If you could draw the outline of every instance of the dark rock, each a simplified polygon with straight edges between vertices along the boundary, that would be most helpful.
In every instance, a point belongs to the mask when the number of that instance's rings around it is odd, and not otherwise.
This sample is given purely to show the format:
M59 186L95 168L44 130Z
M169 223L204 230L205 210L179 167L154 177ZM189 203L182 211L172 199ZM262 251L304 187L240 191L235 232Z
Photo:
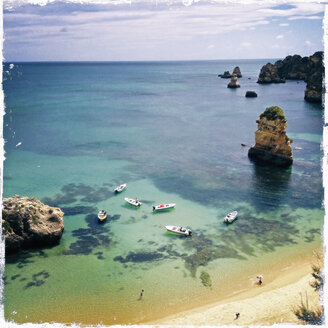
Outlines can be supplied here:
M234 68L233 73L234 74L236 74L238 78L242 77L242 75L239 67L238 66Z
M5 236L5 246L6 252L10 253L15 252L21 249L28 248L54 245L58 243L63 233L64 227L63 217L64 213L59 208L51 207L42 203L34 198L16 196L3 199L2 222L2 229Z
M287 80L304 80L307 84L304 99L308 101L322 103L322 91L323 93L322 82L324 73L323 62L323 52L317 52L309 57L302 57L298 55L288 56L283 60L279 60L273 64L268 63L262 67L257 82L261 84L272 83L283 83Z
M257 97L257 93L254 91L247 91L245 95L245 97Z
M238 82L238 80L236 74L233 74L231 78L231 80L228 84L227 87L230 88L239 88L240 86Z
M225 71L224 74L219 74L218 76L222 78L230 78L233 76L228 72L230 71Z

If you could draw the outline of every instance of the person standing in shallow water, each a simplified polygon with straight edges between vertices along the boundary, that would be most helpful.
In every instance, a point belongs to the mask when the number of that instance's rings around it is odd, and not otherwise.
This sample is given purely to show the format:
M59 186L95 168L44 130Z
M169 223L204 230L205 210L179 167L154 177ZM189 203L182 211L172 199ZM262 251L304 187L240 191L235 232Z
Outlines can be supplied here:
M144 289L142 289L140 293L140 300L142 298L144 291Z

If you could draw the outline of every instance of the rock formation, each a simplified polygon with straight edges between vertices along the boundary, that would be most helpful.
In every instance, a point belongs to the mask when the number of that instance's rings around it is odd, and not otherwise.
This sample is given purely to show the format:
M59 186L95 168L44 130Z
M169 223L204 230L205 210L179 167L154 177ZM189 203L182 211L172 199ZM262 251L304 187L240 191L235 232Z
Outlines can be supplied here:
M228 84L227 87L230 88L239 88L240 86L238 82L237 75L235 74L233 74L231 78L231 80Z
M238 78L242 77L242 75L239 67L238 66L234 68L233 73L234 74L236 74Z
M50 246L58 243L63 233L64 227L63 217L64 213L58 208L47 206L35 198L23 197L17 195L10 198L3 198L2 221L2 229L5 236L5 244L6 252L10 253L15 252L21 249L26 248L45 246Z
M268 107L260 116L260 119L256 121L258 124L258 129L255 133L255 146L250 148L248 154L249 157L257 161L272 164L278 166L287 166L291 165L293 161L292 150L290 144L292 141L286 134L286 118L282 109L277 106Z
M257 82L262 84L269 83L285 83L286 79L293 80L303 80L308 83L305 92L305 100L313 102L321 102L322 90L322 81L324 72L323 65L323 52L317 52L309 57L302 57L298 55L288 56L283 60L279 60L273 64L268 63L262 67Z
M247 91L245 95L245 97L257 97L257 93L254 91Z
M228 72L230 71L225 71L223 74L219 74L218 77L225 78L230 78L233 76Z

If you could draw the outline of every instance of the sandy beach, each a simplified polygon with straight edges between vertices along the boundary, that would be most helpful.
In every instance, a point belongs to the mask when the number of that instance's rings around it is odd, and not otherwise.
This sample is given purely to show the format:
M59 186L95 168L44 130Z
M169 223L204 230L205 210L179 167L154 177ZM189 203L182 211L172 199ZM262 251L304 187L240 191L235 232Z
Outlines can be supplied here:
M254 285L254 288L225 300L214 304L201 307L180 313L151 322L146 324L161 325L265 325L271 325L277 323L295 323L302 324L291 311L293 307L301 303L301 292L304 301L307 295L310 307L314 307L320 305L319 295L308 283L313 280L311 273L311 264L304 264L282 273L272 281L265 282L265 276L263 286ZM239 312L241 314L236 321L235 314Z

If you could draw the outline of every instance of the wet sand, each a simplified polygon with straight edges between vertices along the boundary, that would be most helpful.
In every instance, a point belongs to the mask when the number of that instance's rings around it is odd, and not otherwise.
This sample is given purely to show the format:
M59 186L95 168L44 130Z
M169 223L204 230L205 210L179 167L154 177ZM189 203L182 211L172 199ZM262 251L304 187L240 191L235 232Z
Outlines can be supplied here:
M180 313L151 322L147 322L147 324L158 325L257 325L271 325L277 323L295 323L302 324L293 313L293 306L299 305L301 301L301 292L304 301L307 294L309 306L320 306L319 295L308 283L313 280L311 273L311 264L307 262L299 265L283 272L276 278L272 281L266 282L264 276L264 282L262 286L254 284L253 288L222 301ZM240 314L239 318L235 320L235 315L238 311Z

